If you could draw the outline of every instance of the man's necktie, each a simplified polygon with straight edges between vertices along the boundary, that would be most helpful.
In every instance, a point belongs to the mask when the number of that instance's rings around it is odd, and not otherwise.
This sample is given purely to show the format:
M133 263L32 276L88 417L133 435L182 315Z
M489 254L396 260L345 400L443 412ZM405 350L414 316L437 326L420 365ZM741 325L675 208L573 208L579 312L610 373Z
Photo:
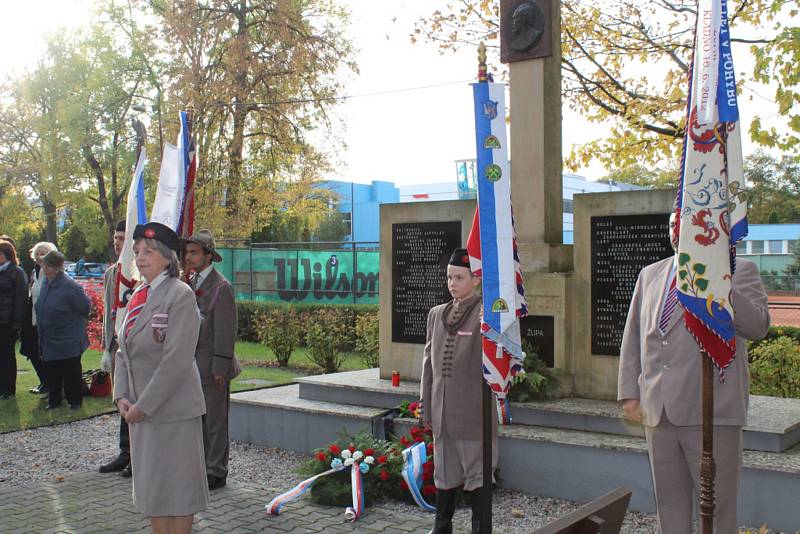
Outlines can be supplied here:
M673 312L678 302L677 295L676 278L673 274L672 279L664 304L659 325L659 329L663 335L665 334Z
M128 313L125 326L126 339L138 316L146 302L149 291L149 284L145 284L137 290L131 298L128 304Z

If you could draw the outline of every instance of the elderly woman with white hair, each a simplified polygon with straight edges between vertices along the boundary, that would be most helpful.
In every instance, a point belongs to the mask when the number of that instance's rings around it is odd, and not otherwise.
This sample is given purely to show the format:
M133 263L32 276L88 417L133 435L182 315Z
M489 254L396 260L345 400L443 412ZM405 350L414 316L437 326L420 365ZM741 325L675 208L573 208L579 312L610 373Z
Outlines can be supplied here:
M64 273L64 256L58 250L51 250L42 259L42 271L45 277L39 297L34 305L41 358L45 364L48 392L48 410L57 409L62 405L62 389L71 410L81 409L83 396L83 384L81 372L81 356L89 345L86 328L92 304L82 287Z
M116 354L114 385L114 402L130 426L131 462L133 477L133 500L138 510L150 519L153 533L191 533L193 514L208 507L208 498L202 430L202 415L206 412L200 377L194 357L200 326L200 317L193 290L179 279L179 238L171 229L159 223L136 226L133 234L136 265L144 280L129 300L124 321L118 333L119 349Z
M48 242L38 242L30 250L30 256L34 261L34 266L29 277L28 292L26 306L20 338L20 353L28 358L36 373L40 383L29 391L32 393L48 393L45 365L41 357L34 306L40 295L42 286L45 276L42 271L43 259L51 250L58 250L55 244Z

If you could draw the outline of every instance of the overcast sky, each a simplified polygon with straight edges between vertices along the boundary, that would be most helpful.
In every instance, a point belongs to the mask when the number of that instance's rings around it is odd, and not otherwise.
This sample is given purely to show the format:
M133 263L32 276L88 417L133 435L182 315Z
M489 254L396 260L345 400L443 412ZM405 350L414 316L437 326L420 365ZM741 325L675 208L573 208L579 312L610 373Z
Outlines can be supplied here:
M343 94L354 96L338 106L335 130L347 142L347 148L340 153L337 171L331 178L361 182L388 180L400 185L455 180L455 160L474 158L475 154L470 83L476 72L476 50L466 48L455 54L440 55L435 46L423 43L412 45L409 39L415 21L444 4L444 0L337 0L352 11L350 36L358 50L356 58L361 74L347 76ZM4 15L0 21L0 75L13 73L32 65L43 52L43 35L61 26L76 27L90 19L92 2L88 0L39 0L35 2L4 2ZM567 156L573 144L586 142L604 136L604 126L587 123L563 106L563 155ZM577 171L590 179L600 179L606 171L597 163ZM737 72L742 70L741 53L737 58ZM745 140L745 155L752 149L749 140Z

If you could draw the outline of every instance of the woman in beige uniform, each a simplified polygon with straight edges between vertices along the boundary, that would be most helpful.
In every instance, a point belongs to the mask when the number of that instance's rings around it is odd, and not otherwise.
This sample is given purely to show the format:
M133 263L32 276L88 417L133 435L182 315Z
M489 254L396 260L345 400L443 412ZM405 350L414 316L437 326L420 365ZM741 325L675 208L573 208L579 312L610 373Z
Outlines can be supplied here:
M150 519L154 534L180 534L192 531L193 514L207 508L208 499L202 431L202 418L205 408L200 378L194 359L194 351L198 338L200 319L194 294L188 285L180 281L177 255L179 240L174 231L158 222L137 226L133 234L136 266L144 279L127 304L125 319L118 332L119 348L116 356L114 401L130 426L131 462L133 477L133 500L138 510Z

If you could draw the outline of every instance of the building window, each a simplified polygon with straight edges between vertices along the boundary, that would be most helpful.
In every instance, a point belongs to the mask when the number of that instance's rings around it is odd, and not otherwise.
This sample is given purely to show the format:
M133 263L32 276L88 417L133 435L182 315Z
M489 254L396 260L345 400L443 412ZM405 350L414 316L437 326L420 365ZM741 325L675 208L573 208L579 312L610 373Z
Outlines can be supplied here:
M754 241L750 241L751 247L751 254L764 254L764 241L758 240L752 240Z
M746 255L747 253L747 242L745 241L740 241L736 246L736 254L739 255Z
M563 212L566 213L573 213L573 200L571 199L563 199Z
M768 254L779 254L783 253L783 240L768 240Z

